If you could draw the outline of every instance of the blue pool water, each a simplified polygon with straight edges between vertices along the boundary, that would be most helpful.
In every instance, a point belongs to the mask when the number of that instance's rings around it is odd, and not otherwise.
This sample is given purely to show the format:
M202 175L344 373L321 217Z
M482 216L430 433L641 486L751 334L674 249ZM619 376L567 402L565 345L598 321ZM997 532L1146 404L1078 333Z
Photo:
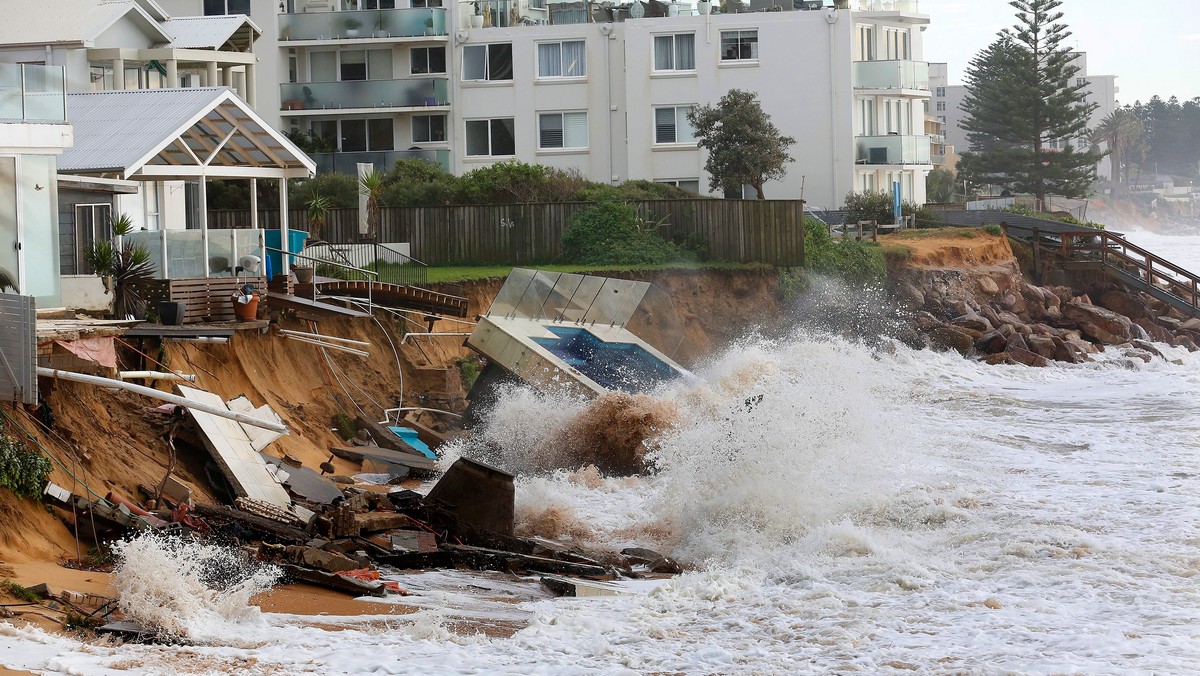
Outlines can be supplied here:
M677 371L637 344L606 342L585 329L565 327L548 327L557 338L532 338L535 342L592 380L608 389L632 393L647 391L660 383L673 379L679 375Z

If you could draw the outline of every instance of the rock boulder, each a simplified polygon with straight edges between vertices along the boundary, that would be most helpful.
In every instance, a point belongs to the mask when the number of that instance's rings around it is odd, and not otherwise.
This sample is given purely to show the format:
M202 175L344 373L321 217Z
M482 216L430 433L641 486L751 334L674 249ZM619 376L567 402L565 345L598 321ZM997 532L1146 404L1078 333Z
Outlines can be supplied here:
M1089 304L1073 301L1061 307L1064 318L1076 323L1084 334L1105 344L1116 345L1128 342L1132 339L1131 324L1129 319L1114 312Z

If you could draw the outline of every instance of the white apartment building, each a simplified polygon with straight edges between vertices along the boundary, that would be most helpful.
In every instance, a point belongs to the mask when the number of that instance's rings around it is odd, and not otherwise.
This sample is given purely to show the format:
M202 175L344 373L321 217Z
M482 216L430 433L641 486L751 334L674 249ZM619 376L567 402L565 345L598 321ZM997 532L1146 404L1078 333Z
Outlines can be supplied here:
M822 7L820 0L754 0L745 13L701 14L692 3L603 5L532 0L242 0L62 0L64 5L91 5L89 19L57 27L53 36L24 45L0 32L0 41L48 54L48 62L68 61L68 90L230 85L276 128L308 133L322 145L313 155L319 170L351 172L360 161L385 167L402 157L425 157L456 173L509 158L575 169L592 180L611 182L638 179L671 182L703 194L712 194L686 113L692 106L715 103L730 88L755 91L779 130L797 140L786 179L765 185L768 198L804 198L817 207L836 208L850 190L902 188L904 198L923 203L925 175L932 167L924 122L930 96L922 33L929 20L914 0L851 0L846 8ZM207 50L185 46L178 26L206 26L187 35L207 39ZM75 49L60 57L49 42L69 36ZM0 60L32 60L33 53L6 57L0 47Z
M419 0L159 0L169 12L217 14L245 12L265 31L256 43L258 110L269 122L325 140L325 147L313 154L320 170L351 172L359 161L386 167L400 157L426 157L457 173L509 158L578 170L592 180L618 182L629 179L667 181L709 195L702 155L685 120L688 107L715 102L730 88L754 90L781 131L798 139L786 179L766 186L768 198L805 198L814 205L836 207L850 190L885 189L899 181L907 200L924 201L924 176L932 167L923 127L929 94L921 33L928 20L914 0L859 0L849 9L790 10L821 3L787 3L783 10L700 16L692 4L672 4L666 16L633 18L651 5L604 7L582 3L546 3L535 0L460 2Z
M955 146L960 151L969 150L966 133L959 125L965 117L961 106L966 93L964 85L949 85L947 63L929 63L930 85L933 89L932 114L943 123L947 144ZM1092 75L1088 74L1086 52L1074 52L1073 64L1081 70L1075 75L1075 84L1086 84L1085 96L1086 102L1099 104L1090 116L1088 128L1093 130L1104 117L1112 113L1117 107L1116 94L1120 91L1115 82L1117 75ZM1109 178L1110 164L1106 159L1097 164L1097 173L1102 178ZM1049 147L1053 149L1061 148L1067 140L1059 140L1050 142ZM1089 141L1085 139L1078 142L1085 149Z

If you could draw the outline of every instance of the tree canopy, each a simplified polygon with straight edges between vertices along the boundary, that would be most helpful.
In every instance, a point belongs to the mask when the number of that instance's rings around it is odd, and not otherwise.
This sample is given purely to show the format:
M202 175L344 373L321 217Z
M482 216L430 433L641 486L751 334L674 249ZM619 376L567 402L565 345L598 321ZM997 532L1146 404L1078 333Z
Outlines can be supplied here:
M962 153L958 173L973 183L1004 185L1014 190L1033 193L1041 201L1050 193L1071 197L1087 196L1096 178L1095 165L1104 154L1091 145L1082 150L1080 140L1086 137L1089 117L1097 105L1087 103L1083 92L1087 85L1074 78L1080 69L1073 64L1074 56L1065 42L1071 35L1058 10L1063 0L1014 0L1009 3L1016 11L1016 25L1000 32L996 40L971 60L965 77L966 93L962 106L965 116L960 126L966 131L970 151Z
M795 161L788 153L789 146L796 144L794 138L782 135L769 116L762 108L755 93L732 88L721 98L716 106L708 105L697 106L688 112L688 119L695 131L699 146L709 152L704 167L709 176L709 189L723 192L738 191L745 185L754 186L758 199L765 199L763 184L769 180L777 180L786 176L786 164Z
M1131 164L1136 166L1139 174L1155 174L1159 173L1192 176L1200 176L1200 97L1181 102L1176 96L1170 96L1166 100L1155 95L1147 103L1137 102L1124 108L1138 120L1143 130L1142 143L1134 143L1122 159L1127 173Z

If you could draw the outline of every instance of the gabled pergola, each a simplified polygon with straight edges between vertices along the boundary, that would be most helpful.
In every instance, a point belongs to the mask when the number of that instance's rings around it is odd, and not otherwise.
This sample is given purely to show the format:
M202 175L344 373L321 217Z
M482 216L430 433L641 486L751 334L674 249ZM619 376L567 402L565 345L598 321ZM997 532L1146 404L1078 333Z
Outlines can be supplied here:
M206 179L248 179L251 184L251 228L258 229L257 180L279 180L281 242L288 242L288 178L306 178L315 174L315 162L283 135L269 125L227 88L191 88L74 93L67 96L67 113L75 131L75 146L60 156L59 173L94 175L138 181L199 181L200 227L204 232L204 258L208 258ZM287 274L287 256L278 274Z

